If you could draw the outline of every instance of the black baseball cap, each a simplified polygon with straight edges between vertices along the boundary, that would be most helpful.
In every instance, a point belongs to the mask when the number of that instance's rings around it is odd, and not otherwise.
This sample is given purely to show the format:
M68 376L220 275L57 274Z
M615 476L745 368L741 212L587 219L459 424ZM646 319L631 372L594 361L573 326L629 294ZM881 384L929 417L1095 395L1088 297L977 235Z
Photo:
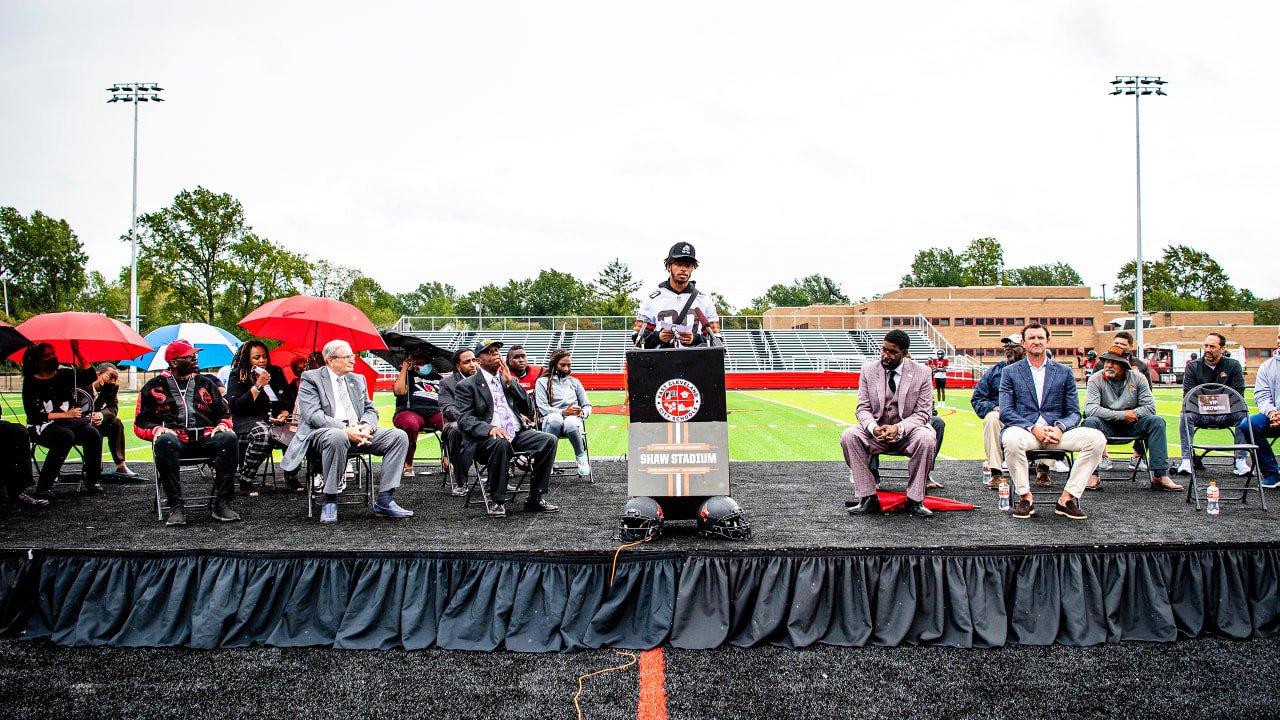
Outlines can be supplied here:
M694 247L690 244L686 242L681 242L672 246L668 253L667 260L688 259L696 261L696 252Z
M474 348L473 353L477 356L481 354L488 349L492 347L503 348L503 342L495 340L485 339L477 342Z

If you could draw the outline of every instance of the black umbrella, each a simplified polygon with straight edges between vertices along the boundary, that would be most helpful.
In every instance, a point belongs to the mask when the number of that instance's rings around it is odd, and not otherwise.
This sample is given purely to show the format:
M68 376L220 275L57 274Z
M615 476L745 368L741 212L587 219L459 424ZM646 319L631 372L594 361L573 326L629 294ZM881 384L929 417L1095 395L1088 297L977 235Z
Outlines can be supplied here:
M383 331L381 335L389 350L372 350L373 354L399 369L405 358L412 356L423 356L429 359L435 370L442 373L447 373L453 370L452 356L451 352L420 338L391 331Z
M7 357L34 344L27 338L14 327L4 322L0 322L0 358Z

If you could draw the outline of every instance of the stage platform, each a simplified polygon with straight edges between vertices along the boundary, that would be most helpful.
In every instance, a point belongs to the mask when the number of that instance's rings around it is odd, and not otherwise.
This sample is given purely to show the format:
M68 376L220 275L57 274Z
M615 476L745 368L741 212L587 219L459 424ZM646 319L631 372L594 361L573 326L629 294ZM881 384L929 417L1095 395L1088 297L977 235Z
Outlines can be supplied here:
M333 526L305 517L305 498L281 491L236 501L244 522L224 526L195 511L184 528L166 528L150 510L151 484L109 485L107 497L68 496L46 513L0 511L0 626L10 633L75 645L237 646L253 644L559 651L591 647L677 647L931 644L986 647L1011 643L1084 645L1130 639L1166 641L1209 634L1237 638L1266 637L1280 628L1280 507L1228 504L1217 518L1194 511L1181 494L1152 492L1143 484L1116 480L1081 501L1090 519L1077 522L1053 515L1051 495L1037 498L1038 515L1024 522L997 511L995 493L981 488L979 462L943 461L934 473L947 487L935 494L979 505L975 511L938 513L928 521L897 514L854 519L843 510L851 491L846 467L830 462L732 464L734 495L750 514L755 537L739 542L699 537L692 522L670 523L662 540L622 550L614 576L616 518L626 500L625 464L596 462L594 484L573 477L553 479L551 498L563 511L552 515L515 512L498 521L443 491L438 473L408 480L396 498L418 515L406 521L382 521L347 507Z

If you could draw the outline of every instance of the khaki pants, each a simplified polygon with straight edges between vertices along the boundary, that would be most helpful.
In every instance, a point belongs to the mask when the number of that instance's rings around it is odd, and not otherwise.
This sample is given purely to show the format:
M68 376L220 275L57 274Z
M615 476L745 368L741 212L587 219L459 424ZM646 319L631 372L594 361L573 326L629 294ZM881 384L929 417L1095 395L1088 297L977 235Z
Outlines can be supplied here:
M1087 481L1096 469L1106 446L1105 436L1096 429L1081 427L1074 428L1064 433L1061 441L1053 445L1045 445L1036 439L1029 430L1019 427L1009 427L1004 430L1002 437L1005 456L1016 493L1020 496L1030 492L1029 477L1029 466L1026 454L1029 450L1075 451L1076 455L1066 486L1066 491L1078 499L1083 492Z
M993 471L999 472L1004 460L1003 448L1001 442L1001 432L1004 426L1000 419L999 408L995 408L982 418L983 426L983 442L988 468Z

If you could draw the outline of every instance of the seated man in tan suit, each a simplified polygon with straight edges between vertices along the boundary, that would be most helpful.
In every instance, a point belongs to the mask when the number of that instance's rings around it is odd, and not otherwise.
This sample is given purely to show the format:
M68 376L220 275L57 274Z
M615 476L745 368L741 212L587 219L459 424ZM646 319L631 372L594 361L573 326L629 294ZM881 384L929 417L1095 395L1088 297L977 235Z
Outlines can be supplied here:
M857 414L859 424L846 429L841 435L841 444L853 478L855 492L861 502L849 509L849 514L868 514L881 512L874 478L869 466L871 456L886 453L900 454L908 457L909 480L905 510L916 517L931 517L933 513L923 506L926 484L937 441L930 424L933 403L931 373L922 365L905 357L911 341L904 331L894 329L887 333L881 349L881 361L863 368L859 384Z

